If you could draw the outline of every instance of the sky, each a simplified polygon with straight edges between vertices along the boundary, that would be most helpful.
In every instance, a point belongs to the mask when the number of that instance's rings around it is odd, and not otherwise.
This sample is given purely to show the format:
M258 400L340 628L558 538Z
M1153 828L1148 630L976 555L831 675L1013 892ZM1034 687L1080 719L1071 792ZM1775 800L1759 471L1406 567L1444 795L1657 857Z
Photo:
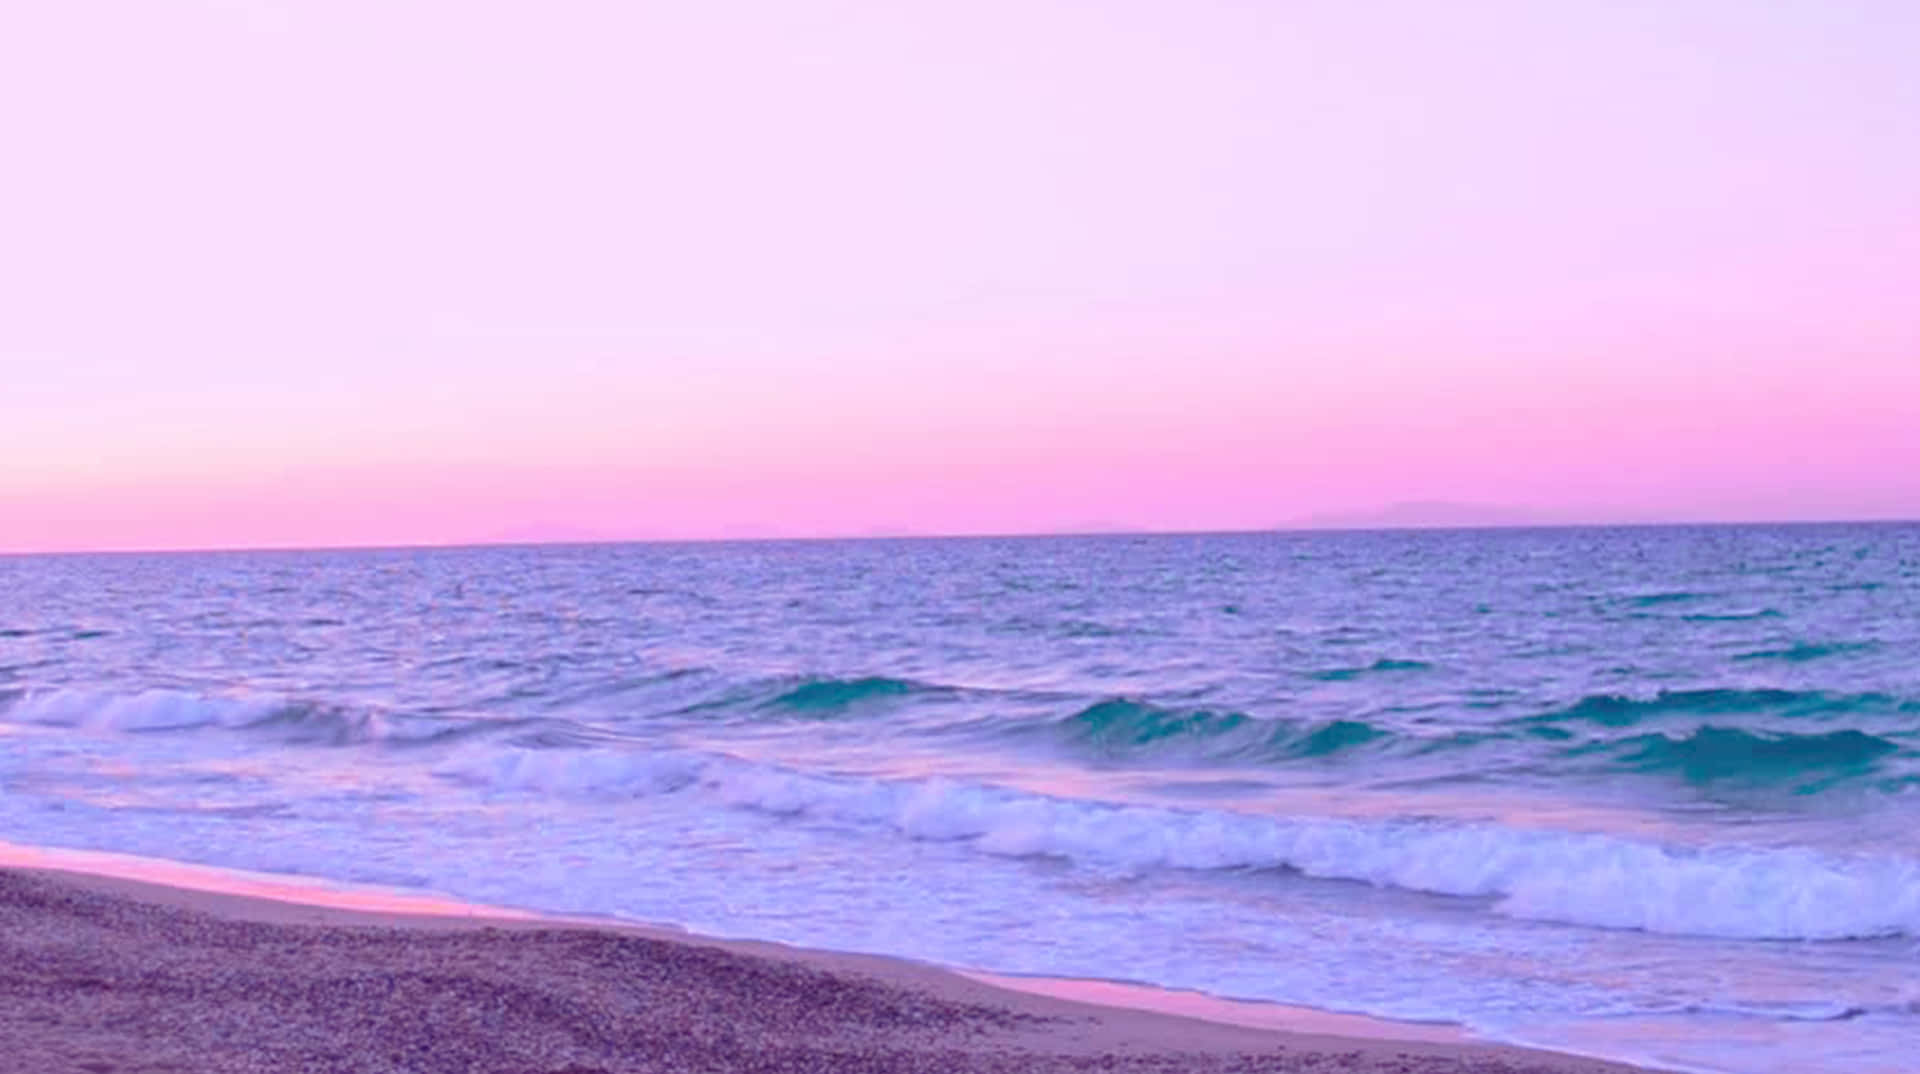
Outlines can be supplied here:
M1920 517L1920 4L1905 0L1265 0L702 0L65 0L0 6L0 551L935 533L1245 529L1434 502L1569 522Z

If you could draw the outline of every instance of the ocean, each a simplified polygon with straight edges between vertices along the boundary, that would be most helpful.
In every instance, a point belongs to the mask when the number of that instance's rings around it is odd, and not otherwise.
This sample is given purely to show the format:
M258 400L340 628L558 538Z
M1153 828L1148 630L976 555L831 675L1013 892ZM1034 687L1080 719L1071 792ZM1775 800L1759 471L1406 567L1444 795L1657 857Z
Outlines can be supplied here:
M449 894L487 903L678 924L701 932L894 955L1001 973L1111 979L1400 1019L1459 1023L1491 1038L1694 1070L1751 1074L1910 1074L1920 1067L1920 525L1868 524L895 540L0 557L0 839Z

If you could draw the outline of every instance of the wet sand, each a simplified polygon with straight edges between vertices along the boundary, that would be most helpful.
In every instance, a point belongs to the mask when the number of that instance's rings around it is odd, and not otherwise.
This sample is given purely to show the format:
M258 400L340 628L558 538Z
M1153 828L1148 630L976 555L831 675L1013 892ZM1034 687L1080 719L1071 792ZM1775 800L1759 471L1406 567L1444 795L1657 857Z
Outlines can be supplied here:
M1056 983L1043 995L907 961L693 937L665 930L492 911L441 900L373 896L295 902L249 890L205 890L99 873L21 866L17 856L0 873L0 1071L102 1074L272 1071L545 1074L627 1074L631 1072L1197 1072L1352 1072L1366 1074L1622 1074L1635 1068L1497 1045L1288 1032L1075 1001L1074 988ZM1086 996L1120 995L1090 987Z

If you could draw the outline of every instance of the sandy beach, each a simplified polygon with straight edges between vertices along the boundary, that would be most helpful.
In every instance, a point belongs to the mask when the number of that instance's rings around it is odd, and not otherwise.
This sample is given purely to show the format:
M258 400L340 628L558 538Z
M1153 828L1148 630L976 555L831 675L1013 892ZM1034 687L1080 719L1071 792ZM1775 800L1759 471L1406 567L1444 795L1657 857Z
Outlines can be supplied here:
M1016 991L930 966L882 958L699 938L653 929L500 913L429 900L300 901L18 864L0 872L0 1069L27 1072L496 1072L516 1074L624 1074L628 1072L1191 1071L1435 1074L1619 1074L1630 1067L1494 1045L1283 1032Z

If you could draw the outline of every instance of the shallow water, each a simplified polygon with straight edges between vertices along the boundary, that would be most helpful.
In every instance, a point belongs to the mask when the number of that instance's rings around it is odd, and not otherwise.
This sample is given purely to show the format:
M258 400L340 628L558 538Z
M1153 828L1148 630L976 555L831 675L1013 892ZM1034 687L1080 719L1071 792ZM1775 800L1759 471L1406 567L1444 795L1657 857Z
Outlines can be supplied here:
M1920 526L1867 525L889 541L0 558L0 838L441 891L481 901L672 922L711 932L898 954L995 971L1109 978L1401 1018L1455 1021L1500 1038L1711 1071L1909 1071L1920 1018Z

